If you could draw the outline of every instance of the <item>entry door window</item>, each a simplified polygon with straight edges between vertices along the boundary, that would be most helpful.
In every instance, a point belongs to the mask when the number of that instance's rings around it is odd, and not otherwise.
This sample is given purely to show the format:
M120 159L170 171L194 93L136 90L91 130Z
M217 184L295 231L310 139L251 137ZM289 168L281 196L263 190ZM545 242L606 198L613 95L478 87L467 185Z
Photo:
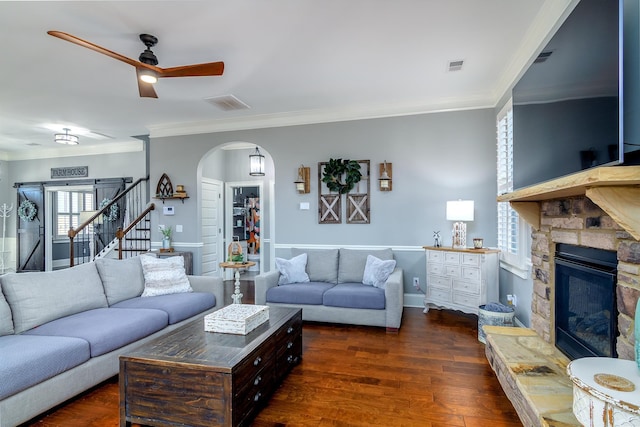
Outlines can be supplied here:
M56 239L67 239L69 228L76 228L80 223L80 212L94 210L94 195L92 191L56 191L54 213L55 219L54 229L56 230Z

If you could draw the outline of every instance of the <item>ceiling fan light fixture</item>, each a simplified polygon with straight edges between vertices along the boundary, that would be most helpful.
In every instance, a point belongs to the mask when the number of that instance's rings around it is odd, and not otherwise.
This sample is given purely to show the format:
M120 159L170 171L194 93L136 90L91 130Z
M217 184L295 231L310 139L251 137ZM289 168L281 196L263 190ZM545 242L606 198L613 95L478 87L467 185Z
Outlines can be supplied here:
M60 133L55 134L54 137L54 141L57 143L68 145L78 145L79 143L79 137L75 135L69 133L70 129L68 128L64 128L65 133L64 134Z
M155 84L158 80L157 73L153 70L142 68L139 73L139 77L141 81L151 84Z

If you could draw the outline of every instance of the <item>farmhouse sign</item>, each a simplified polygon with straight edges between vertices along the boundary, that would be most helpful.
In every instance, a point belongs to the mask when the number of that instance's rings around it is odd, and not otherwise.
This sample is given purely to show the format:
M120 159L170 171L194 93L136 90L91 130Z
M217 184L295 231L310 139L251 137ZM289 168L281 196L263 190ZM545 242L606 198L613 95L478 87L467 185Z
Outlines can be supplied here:
M79 166L77 167L69 167L51 168L51 179L72 178L88 177L88 166Z

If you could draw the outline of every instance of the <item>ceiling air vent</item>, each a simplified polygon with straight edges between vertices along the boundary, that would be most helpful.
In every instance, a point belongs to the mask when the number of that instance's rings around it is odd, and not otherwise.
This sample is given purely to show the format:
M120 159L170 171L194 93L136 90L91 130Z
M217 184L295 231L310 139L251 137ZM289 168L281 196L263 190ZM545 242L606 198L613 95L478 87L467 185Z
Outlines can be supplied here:
M208 102L224 111L233 111L238 110L249 109L250 107L239 99L232 95L222 95L224 96L213 97L204 99Z
M453 60L448 62L448 71L457 71L461 70L464 62L464 60Z
M544 62L552 55L553 51L542 51L534 61L534 63L542 63Z

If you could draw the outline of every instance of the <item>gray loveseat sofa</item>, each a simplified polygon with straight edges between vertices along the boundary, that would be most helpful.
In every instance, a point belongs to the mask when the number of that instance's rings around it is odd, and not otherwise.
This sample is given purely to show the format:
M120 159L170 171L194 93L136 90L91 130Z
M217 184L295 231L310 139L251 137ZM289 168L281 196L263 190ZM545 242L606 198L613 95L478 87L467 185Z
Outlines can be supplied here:
M279 307L293 307L302 308L303 320L325 322L386 327L387 331L397 331L401 323L403 308L403 271L396 267L382 287L366 285L362 283L368 255L372 255L381 260L393 260L393 253L391 249L374 250L336 249L305 249L293 248L292 256L307 255L306 271L310 282L279 285L280 271L276 270L256 276L255 281L255 304Z
M145 278L139 256L124 260L102 259L67 269L49 272L11 273L0 277L1 288L0 297L0 427L11 427L27 421L47 410L117 374L119 370L119 355L223 305L224 291L221 278L187 276L188 283L193 291L164 295L140 297L145 287ZM180 277L185 283L185 274Z

